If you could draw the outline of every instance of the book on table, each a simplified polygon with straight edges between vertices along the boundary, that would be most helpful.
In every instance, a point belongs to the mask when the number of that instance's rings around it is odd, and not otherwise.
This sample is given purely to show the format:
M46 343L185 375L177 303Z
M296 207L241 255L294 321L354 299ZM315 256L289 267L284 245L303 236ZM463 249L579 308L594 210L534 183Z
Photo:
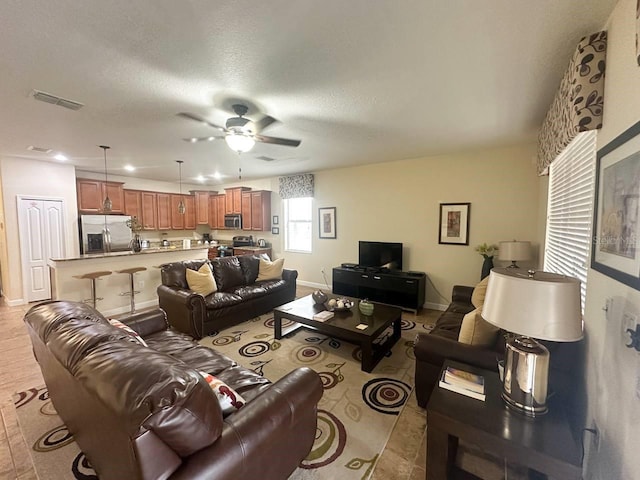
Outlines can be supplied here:
M333 317L334 313L330 311L325 310L317 313L313 315L313 319L317 321L323 322Z
M442 374L439 384L440 387L478 400L485 401L486 396L484 392L484 379L482 376L482 391L478 391L466 388L460 384L451 383L447 381L447 370L445 369Z
M444 378L447 383L460 386L478 393L484 393L484 377L454 367L448 366L445 370L445 376Z

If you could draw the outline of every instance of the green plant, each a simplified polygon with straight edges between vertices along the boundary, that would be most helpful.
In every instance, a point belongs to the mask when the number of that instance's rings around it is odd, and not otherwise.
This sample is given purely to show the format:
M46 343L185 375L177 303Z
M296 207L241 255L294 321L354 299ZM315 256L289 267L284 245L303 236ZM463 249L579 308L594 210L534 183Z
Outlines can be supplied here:
M476 245L475 251L482 255L485 258L492 258L498 250L498 245L494 244L490 244L484 243L477 246Z

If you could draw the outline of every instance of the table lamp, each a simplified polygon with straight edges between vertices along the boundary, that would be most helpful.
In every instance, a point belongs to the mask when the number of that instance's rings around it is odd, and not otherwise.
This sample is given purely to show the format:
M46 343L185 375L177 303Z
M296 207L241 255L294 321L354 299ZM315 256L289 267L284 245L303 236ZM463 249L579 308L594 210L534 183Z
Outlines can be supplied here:
M549 350L534 339L562 342L579 341L583 337L581 308L580 281L572 277L546 272L530 270L526 272L518 269L504 268L494 268L490 274L487 291L481 316L490 323L515 335L510 335L506 343L502 398L510 408L530 416L542 415L548 411L547 400L549 361Z
M516 262L529 260L531 257L531 245L529 241L518 241L514 240L512 241L503 241L499 242L498 259L501 260L510 261L513 263L507 268L519 268Z

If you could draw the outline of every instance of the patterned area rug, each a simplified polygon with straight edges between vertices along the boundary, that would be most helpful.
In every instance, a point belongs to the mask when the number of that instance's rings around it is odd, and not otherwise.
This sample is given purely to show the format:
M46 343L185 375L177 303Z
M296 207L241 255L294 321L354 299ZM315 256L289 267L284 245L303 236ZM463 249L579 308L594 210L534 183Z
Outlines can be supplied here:
M294 480L368 479L388 439L398 415L407 401L412 390L414 369L413 340L418 331L428 331L432 326L402 319L402 336L390 352L370 374L360 371L360 348L354 345L304 328L280 340L275 340L273 334L273 315L267 314L200 340L202 345L211 346L232 358L245 367L250 368L274 381L298 366L308 366L320 373L324 386L324 393L319 405L318 430L312 452L290 478ZM94 471L53 408L44 386L16 394L15 401L19 422L27 445L31 450L35 468L40 478L55 480L75 479L86 480L98 479Z

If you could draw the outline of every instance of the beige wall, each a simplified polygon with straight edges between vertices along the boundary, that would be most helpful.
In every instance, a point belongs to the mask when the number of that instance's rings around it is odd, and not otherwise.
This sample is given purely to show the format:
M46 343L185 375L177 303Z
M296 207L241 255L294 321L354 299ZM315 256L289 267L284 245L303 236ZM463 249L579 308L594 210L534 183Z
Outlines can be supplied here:
M0 178L2 178L2 187L4 220L6 224L6 246L8 253L6 261L2 263L3 277L6 270L9 274L3 281L3 293L10 304L23 303L20 247L18 227L17 195L41 198L63 199L65 207L66 241L65 247L68 255L72 255L78 252L77 205L75 183L75 168L71 166L31 160L10 158L0 158Z
M626 286L593 270L589 270L588 277L585 316L587 352L588 426L594 418L600 430L600 450L590 456L586 478L603 479L637 479L640 473L640 394L636 393L636 387L640 374L640 357L638 353L626 347L621 319L625 312L635 315L640 319L640 292ZM608 34L607 67L605 87L603 128L597 135L598 150L640 119L640 67L636 64L635 41L635 0L620 0L610 18L607 26ZM606 319L603 309L607 298L614 298L614 305Z
M445 298L439 298L432 286L427 286L427 301L431 306L449 304L452 285L457 284L473 285L479 281L482 258L473 248L479 243L515 239L536 241L539 236L538 207L539 188L533 163L535 150L533 145L450 155L315 172L315 192L313 218L313 254L282 252L283 234L275 238L274 250L286 258L285 265L298 269L301 281L321 285L323 281L320 271L324 268L331 282L331 268L345 262L358 262L358 240L402 242L404 246L404 270L423 270ZM438 245L439 203L471 202L469 246ZM318 207L337 207L337 240L318 239ZM282 214L278 206L274 204L274 213ZM277 179L273 179L273 190L277 191Z

